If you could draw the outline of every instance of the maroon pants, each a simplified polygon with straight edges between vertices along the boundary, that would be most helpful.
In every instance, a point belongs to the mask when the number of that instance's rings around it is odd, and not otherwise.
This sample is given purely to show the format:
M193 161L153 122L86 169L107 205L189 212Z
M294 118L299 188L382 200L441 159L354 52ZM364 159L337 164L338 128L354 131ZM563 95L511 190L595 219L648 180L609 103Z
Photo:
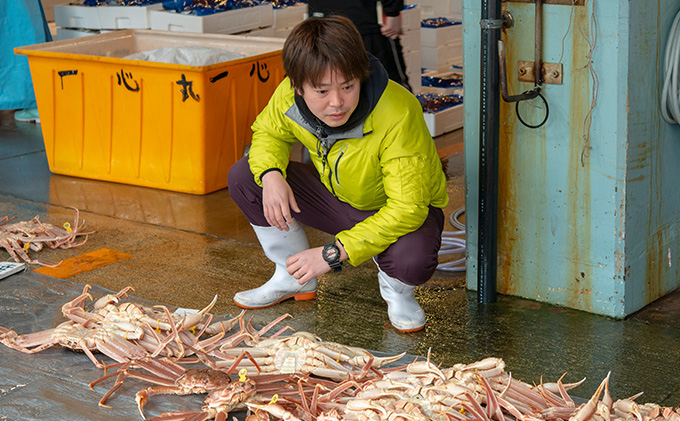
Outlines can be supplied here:
M292 214L296 219L306 225L333 235L350 228L377 212L359 210L333 196L321 182L317 171L312 165L291 161L287 169L287 181L293 192L301 212ZM421 285L430 279L436 269L444 221L443 210L430 206L427 218L419 229L403 236L376 257L380 269L390 276L410 285ZM262 188L255 183L246 156L231 167L228 177L229 193L251 224L259 226L269 226L264 216L262 202Z

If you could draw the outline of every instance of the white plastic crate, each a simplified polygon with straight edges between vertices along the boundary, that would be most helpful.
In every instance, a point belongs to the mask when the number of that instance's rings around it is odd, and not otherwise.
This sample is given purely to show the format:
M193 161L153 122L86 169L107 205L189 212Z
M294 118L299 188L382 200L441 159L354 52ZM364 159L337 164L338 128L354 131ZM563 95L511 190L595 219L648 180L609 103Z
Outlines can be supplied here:
M441 135L463 127L464 121L464 106L462 102L461 104L451 107L435 113L430 113L424 112L424 118L431 135L433 137Z
M437 27L420 27L421 41L421 46L426 47L438 47L444 45L462 42L462 22L457 22L456 24L452 25Z
M162 10L162 3L140 6L99 6L95 7L76 5L54 5L55 26L64 28L87 29L146 29L150 28L150 19L149 14L151 10Z
M273 21L272 26L276 29L280 29L291 28L304 20L307 12L307 3L299 3L294 5L281 8L273 8Z
M270 3L256 6L230 10L202 16L178 13L164 10L150 12L151 29L182 32L229 34L234 34L250 30L272 26L273 20L273 7Z

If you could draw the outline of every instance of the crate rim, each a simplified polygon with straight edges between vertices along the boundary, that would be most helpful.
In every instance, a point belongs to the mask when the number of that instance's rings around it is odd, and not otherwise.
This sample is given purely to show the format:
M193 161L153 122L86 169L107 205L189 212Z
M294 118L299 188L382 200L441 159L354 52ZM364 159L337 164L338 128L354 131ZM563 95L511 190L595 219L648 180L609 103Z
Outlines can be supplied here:
M173 37L181 37L185 39L201 39L212 38L244 42L263 41L281 43L281 49L257 54L258 57L267 58L280 55L284 40L278 38L262 37L249 37L238 35L193 33L142 29L127 29L98 34L76 39L69 39L15 47L13 52L17 55L25 55L29 57L42 57L53 58L57 56L63 59L93 61L115 64L126 63L130 65L167 69L202 72L223 67L227 62L230 66L250 61L252 57L248 57L202 66L196 66L180 64L158 62L92 55L69 52L54 51L54 49L65 45L77 46L81 44L91 44L94 37L98 37L98 41L123 39L133 37L137 34L159 35Z

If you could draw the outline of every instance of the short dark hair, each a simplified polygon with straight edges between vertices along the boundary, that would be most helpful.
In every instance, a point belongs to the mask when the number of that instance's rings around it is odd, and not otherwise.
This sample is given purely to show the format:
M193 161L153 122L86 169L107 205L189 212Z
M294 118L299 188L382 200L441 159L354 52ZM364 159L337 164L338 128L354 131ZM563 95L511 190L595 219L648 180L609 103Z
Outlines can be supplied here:
M282 55L284 69L294 88L302 90L303 83L309 82L313 87L319 83L328 69L339 72L349 80L356 79L363 83L370 75L370 63L360 33L348 18L338 15L332 15L325 17L311 17L298 24L288 36L283 46Z

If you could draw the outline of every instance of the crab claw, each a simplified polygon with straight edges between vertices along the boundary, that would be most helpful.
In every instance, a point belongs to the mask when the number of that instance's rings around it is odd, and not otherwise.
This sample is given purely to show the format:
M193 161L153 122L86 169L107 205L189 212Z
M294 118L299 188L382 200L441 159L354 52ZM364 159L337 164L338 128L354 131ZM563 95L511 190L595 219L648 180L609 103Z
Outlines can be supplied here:
M607 376L601 383L593 395L587 403L581 406L581 408L568 421L585 421L592 417L592 415L596 412L597 408L597 404L599 400L601 394L605 386L608 382L609 374Z
M148 401L148 389L143 389L136 393L135 400L137 402L139 411L142 417L142 419L146 420L145 416L143 412L143 408Z

